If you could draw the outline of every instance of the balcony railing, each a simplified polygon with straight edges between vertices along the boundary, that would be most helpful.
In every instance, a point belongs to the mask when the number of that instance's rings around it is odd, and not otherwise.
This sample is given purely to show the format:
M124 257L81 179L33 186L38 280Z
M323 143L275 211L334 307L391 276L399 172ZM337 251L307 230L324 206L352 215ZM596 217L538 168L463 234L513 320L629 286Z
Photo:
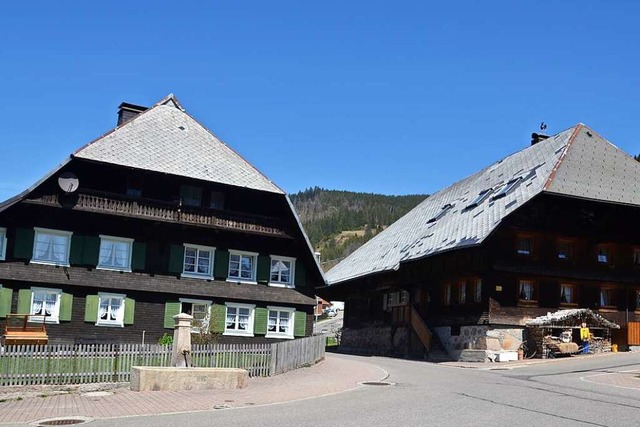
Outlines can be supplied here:
M207 227L286 237L292 237L280 221L274 218L256 215L187 206L157 200L136 198L110 193L89 192L85 190L71 195L50 194L28 199L24 202L35 204L68 208L75 210L147 219L175 223L188 224Z

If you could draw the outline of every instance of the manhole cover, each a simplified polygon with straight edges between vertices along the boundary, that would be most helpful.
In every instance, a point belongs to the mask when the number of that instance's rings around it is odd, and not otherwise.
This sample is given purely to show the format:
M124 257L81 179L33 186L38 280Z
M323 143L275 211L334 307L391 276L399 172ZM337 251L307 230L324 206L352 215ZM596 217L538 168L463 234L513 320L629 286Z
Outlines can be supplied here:
M382 381L365 381L367 382L363 382L359 383L362 385L375 386L388 386L395 385L394 383Z
M94 420L92 418L84 417L76 417L72 418L57 418L49 419L38 421L31 425L38 426L60 426L77 425L87 423Z

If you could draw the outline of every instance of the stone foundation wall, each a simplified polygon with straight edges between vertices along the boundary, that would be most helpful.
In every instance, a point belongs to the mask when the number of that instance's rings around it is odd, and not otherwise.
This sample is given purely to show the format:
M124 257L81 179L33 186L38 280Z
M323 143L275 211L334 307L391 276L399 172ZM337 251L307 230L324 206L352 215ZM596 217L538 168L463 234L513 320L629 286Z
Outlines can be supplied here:
M468 326L460 326L460 335L451 335L451 326L435 327L434 331L445 349L454 360L458 360L463 350L467 349L476 350L487 350L491 352L512 351L516 351L520 346L524 337L524 328L505 328L493 327L482 325L472 325Z
M410 337L411 331L406 327L402 327L394 328L390 326L374 325L357 329L345 328L342 332L340 346L345 351L369 354L384 355L405 355L409 349Z

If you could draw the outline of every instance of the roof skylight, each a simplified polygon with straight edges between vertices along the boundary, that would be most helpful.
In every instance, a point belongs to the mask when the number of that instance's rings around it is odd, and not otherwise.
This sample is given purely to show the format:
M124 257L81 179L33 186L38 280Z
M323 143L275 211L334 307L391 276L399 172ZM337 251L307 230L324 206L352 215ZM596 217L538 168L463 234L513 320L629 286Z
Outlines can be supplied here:
M470 209L475 207L482 203L492 192L493 194L493 189L489 188L491 189L486 189L482 191L478 194L476 198L467 205L466 209Z
M438 220L443 217L446 213L446 212L450 210L453 206L452 204L448 204L444 205L439 213L434 217L428 220L427 223L432 223Z
M492 197L492 201L506 196L522 179L522 177L518 177L509 181L497 192L495 196Z

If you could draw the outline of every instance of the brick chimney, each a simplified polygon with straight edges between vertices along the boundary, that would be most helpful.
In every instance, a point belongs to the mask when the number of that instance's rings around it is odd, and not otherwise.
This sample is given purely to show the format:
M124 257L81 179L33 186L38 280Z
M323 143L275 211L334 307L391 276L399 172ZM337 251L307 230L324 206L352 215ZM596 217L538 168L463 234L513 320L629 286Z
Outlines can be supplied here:
M118 110L118 115L117 126L121 126L141 113L147 110L147 107L140 106L124 102L119 105Z
M531 138L531 145L534 145L540 142L549 138L549 136L544 134L532 133Z

